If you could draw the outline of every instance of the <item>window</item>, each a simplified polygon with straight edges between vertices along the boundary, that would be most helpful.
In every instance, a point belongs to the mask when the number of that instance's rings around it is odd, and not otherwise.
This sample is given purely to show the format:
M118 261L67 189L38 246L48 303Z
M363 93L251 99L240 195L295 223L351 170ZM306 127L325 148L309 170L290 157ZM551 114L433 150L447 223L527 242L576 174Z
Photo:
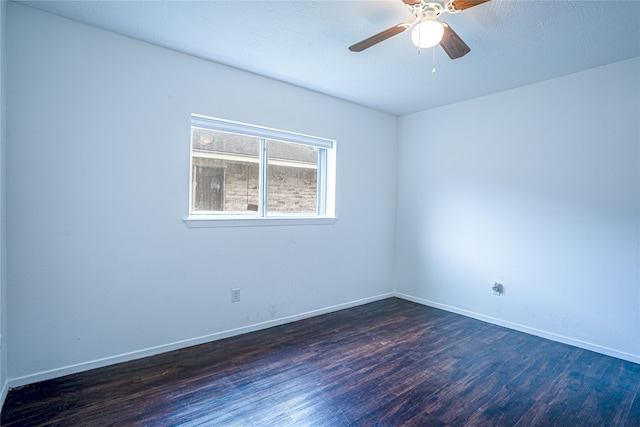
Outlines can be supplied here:
M189 227L201 227L227 225L315 224L335 222L335 141L326 139L197 115L191 115L191 168L190 175L189 216L185 221Z

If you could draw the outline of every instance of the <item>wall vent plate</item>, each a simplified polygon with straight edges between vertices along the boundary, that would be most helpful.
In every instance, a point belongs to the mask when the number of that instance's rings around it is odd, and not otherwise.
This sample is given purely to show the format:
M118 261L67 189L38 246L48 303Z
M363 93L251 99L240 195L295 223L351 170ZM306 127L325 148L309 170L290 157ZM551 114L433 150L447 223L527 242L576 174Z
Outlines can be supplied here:
M240 288L232 288L231 291L231 302L239 302L240 300Z

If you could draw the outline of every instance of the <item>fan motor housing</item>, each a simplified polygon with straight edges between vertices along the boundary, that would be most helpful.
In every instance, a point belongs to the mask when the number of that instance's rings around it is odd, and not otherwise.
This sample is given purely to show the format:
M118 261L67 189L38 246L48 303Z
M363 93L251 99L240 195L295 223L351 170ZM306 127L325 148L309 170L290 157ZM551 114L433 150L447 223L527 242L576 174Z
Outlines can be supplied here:
M437 2L428 2L422 1L411 3L405 2L406 5L412 9L414 16L421 19L435 19L445 11L453 14L461 11L455 7L454 2L456 0L448 0L444 5Z
M422 20L434 20L445 10L441 4L433 2L422 2L413 6L409 6L413 9L413 15Z

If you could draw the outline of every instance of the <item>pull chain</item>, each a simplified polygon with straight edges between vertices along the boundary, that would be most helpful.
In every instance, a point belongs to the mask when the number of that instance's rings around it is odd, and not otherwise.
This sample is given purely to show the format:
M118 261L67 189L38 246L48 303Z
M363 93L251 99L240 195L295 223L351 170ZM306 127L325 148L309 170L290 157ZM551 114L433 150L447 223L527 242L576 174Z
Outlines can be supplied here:
M435 74L436 72L436 47L435 45L432 49L432 74ZM417 54L420 55L422 51L422 49L418 47L417 50Z
M435 74L436 72L436 49L435 45L432 49L433 53L433 63L432 74Z

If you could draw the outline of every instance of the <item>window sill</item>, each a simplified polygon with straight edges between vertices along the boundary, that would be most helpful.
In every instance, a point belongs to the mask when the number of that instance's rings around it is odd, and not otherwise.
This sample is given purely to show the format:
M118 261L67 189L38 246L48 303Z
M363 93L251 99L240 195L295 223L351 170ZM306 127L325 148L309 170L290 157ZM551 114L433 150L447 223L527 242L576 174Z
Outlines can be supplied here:
M185 225L189 228L205 228L228 227L265 226L283 226L316 225L332 225L336 223L339 218L333 217L266 217L262 218L256 217L231 216L225 217L196 216L189 216L184 219Z

